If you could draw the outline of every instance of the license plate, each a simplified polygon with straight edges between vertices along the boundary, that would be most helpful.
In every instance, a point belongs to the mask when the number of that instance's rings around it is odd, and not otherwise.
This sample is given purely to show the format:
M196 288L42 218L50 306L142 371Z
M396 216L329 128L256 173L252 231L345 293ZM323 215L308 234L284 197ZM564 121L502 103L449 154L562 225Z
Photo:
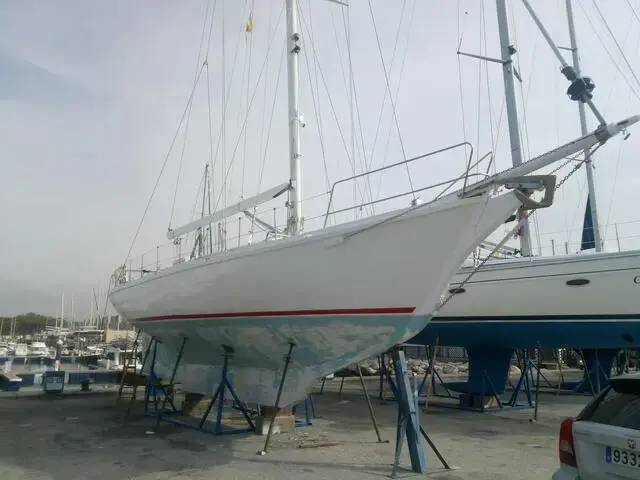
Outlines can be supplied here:
M634 452L629 450L612 447L607 446L605 459L607 464L622 465L638 468L640 469L640 452Z

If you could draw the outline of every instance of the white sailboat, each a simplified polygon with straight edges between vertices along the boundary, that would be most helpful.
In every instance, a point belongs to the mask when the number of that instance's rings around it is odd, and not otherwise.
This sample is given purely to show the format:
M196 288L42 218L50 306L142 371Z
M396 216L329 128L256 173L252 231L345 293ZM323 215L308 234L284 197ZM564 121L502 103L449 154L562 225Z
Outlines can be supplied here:
M187 390L211 395L220 379L223 345L233 349L229 375L241 400L274 406L287 352L294 345L280 405L287 405L304 397L317 378L383 351L414 336L427 325L451 278L476 245L519 208L530 209L549 206L553 200L555 176L522 176L574 152L604 141L621 130L622 125L611 125L515 168L424 204L415 202L404 208L308 232L303 231L300 129L303 125L298 106L298 58L301 49L296 0L286 0L287 28L290 178L288 182L167 232L172 240L287 194L288 218L286 231L270 237L267 241L185 259L179 254L172 266L147 272L143 267L137 279L125 264L115 272L109 297L117 312L133 325L161 342L159 363L170 366L184 342L183 366L178 375ZM531 196L544 188L544 198L538 203ZM466 175L458 178L468 185Z
M637 300L640 284L640 251L603 252L598 226L590 149L584 149L584 155L589 187L588 213L592 217L595 252L585 252L560 256L530 256L529 238L526 231L521 236L521 251L524 257L505 259L489 259L462 288L458 287L476 267L472 264L464 267L454 276L451 287L456 296L440 310L427 329L417 337L416 341L432 344L437 340L441 344L463 346L481 345L492 347L535 347L552 348L570 346L585 348L622 348L636 346L640 338L640 305ZM505 0L497 0L505 76L505 91L510 121L510 137L512 153L520 154L520 141L518 133L509 37L506 19ZM581 80L571 0L566 0L573 65L569 66L550 39L527 0L522 0L563 66L562 73L571 81ZM602 125L604 120L588 98L588 102L578 101L582 132L586 135L585 103L589 105ZM576 77L569 78L572 71Z

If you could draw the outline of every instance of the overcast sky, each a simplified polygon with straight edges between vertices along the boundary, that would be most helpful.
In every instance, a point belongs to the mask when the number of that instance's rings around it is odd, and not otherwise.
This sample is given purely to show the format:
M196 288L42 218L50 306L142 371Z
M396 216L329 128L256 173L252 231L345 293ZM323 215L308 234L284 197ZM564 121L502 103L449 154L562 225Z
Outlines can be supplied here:
M55 315L64 291L68 313L73 292L77 317L88 314L91 289L106 291L111 273L125 258L192 91L192 106L175 143L134 247L133 256L146 251L146 263L155 264L155 246L167 244L166 229L191 220L205 163L212 160L214 204L229 204L288 179L284 0L224 0L82 2L66 0L55 2L25 0L0 4L0 78L1 134L0 215L4 225L0 243L0 316L29 311ZM350 10L322 0L301 0L302 55L300 61L301 110L307 124L303 134L304 197L318 197L304 205L309 230L326 207L328 184L367 166L377 167L466 140L481 154L495 149L497 169L510 164L500 65L457 56L457 50L496 58L499 53L494 1L372 1L375 29L367 0L353 0ZM640 112L640 83L628 67L640 66L640 2L623 0L599 2L606 26L591 0L575 0L576 26L584 72L596 82L595 101L610 123ZM559 72L559 65L520 2L511 1L511 38L519 53L515 57L523 82L517 89L526 159L579 136L577 105L566 98L567 82ZM617 249L614 226L617 222L622 248L637 248L640 232L635 197L640 171L637 166L640 132L634 132L626 142L617 137L599 150L596 161L598 206L609 251ZM552 237L561 251L567 241L575 252L586 198L585 175L581 169L562 189L553 208L538 215L539 245L549 255ZM416 188L462 173L466 156L460 150L411 168L411 184ZM532 2L557 44L569 46L564 0ZM401 169L373 180L373 197L409 189L408 171ZM350 109L348 44L350 43L356 108ZM221 142L223 101L227 101L224 149ZM253 8L253 32L245 33L245 24ZM282 207L282 202L269 205L263 219L272 220L271 206ZM351 186L338 199L352 202ZM172 219L171 214L178 171L180 176ZM389 104L388 89L394 95L395 115ZM606 25L624 52L623 59ZM204 23L204 47L198 51ZM351 23L350 42L344 24ZM589 114L590 129L597 124ZM278 223L285 220L279 207ZM204 18L213 18L212 29Z

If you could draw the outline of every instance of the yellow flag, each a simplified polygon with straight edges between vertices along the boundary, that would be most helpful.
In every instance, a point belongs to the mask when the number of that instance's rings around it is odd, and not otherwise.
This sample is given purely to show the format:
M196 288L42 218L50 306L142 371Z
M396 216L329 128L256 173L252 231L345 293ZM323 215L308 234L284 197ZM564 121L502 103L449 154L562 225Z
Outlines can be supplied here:
M253 28L253 16L251 11L249 17L249 18L246 24L245 32L249 33L252 32Z

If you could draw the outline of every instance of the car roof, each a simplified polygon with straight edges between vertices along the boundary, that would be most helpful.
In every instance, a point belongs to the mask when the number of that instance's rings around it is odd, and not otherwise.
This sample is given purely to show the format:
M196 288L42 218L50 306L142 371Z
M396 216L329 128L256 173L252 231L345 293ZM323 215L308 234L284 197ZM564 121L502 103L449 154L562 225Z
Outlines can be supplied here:
M610 378L610 382L612 389L616 391L621 393L640 394L640 373L629 373Z

